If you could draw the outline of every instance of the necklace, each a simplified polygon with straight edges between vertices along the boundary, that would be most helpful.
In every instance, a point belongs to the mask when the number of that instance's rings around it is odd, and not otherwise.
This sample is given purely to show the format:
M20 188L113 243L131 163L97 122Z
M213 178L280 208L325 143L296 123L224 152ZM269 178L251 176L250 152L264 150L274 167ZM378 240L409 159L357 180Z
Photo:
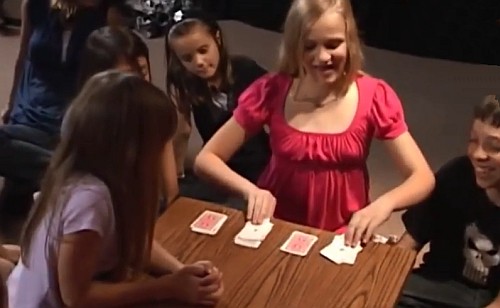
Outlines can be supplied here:
M299 79L298 83L289 93L293 100L297 102L303 102L312 103L315 107L320 108L332 103L336 102L343 98L343 97L336 94L330 93L323 97L319 96L308 95L308 93L305 94L308 96L300 97L299 93L299 89L301 88L303 80Z

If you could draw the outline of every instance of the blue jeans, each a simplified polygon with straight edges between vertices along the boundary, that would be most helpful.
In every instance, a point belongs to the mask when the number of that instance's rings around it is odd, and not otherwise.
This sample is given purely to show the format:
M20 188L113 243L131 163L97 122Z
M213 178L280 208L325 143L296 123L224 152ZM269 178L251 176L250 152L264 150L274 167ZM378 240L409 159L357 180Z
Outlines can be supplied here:
M49 163L54 148L58 139L42 131L23 125L5 125L0 127L0 176L14 181L25 182L39 182Z
M23 125L13 124L0 126L0 176L5 178L5 183L0 200L1 203L18 203L19 197L24 200L29 200L34 192L39 189L40 182L50 161L53 150L57 144L59 137L50 135L40 130Z

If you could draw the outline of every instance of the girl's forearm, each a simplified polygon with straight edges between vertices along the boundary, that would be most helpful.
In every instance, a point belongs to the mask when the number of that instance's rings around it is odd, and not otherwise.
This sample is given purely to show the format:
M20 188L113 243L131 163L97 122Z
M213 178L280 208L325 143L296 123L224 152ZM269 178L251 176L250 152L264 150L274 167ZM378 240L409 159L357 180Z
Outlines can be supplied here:
M165 288L154 278L150 278L131 282L114 283L96 282L92 283L84 299L76 303L68 302L64 303L66 307L117 307L155 302L155 301L166 300L175 296L172 288ZM161 294L161 298L159 298L159 294Z
M197 157L195 161L195 171L198 176L214 182L219 185L245 198L247 197L248 192L255 188L255 185L234 171L221 159L214 154L207 151L202 150Z
M153 273L157 274L162 275L178 271L180 269L185 265L165 249L154 239L152 246L151 257L150 269Z

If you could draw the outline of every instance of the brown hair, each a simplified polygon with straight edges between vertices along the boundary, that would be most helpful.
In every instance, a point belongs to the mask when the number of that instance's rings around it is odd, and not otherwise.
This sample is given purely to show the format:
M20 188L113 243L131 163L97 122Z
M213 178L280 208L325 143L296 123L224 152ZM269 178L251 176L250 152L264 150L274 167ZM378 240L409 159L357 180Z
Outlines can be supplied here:
M138 62L138 58L145 57L147 61L149 71L151 71L149 60L149 51L146 43L142 40L138 34L128 28L115 26L106 26L93 31L89 36L86 41L85 47L82 53L80 64L80 69L77 83L80 90L87 80L92 76L97 73L114 68L121 61L126 61L137 73L141 73Z
M337 8L339 13L343 16L346 26L347 61L345 68L342 88L342 92L346 92L348 87L362 68L363 62L363 54L356 24L351 6L349 0L294 0L287 15L284 25L283 37L279 52L278 67L278 71L295 77L300 76L303 72L302 64L304 51L304 42L307 29L316 21L329 9Z
M474 118L483 121L481 122L486 122L495 127L500 127L500 104L499 97L495 95L487 95L480 104L476 105L474 109Z
M35 232L45 219L49 218L49 225L53 223L55 215L61 211L69 197L66 192L66 188L76 174L91 174L104 182L110 191L114 210L118 250L117 265L114 273L123 278L129 268L133 274L142 270L150 255L154 223L157 213L161 186L158 174L161 163L161 154L166 143L172 138L177 126L176 106L169 104L164 92L135 74L108 71L92 76L72 104L65 133L53 156L49 167L43 181L40 194L30 214L22 234L22 259L26 266L31 252L31 245Z
M218 68L216 73L222 78L221 87L224 89L229 87L232 83L232 74L230 58L222 34L221 29L216 20L212 18L205 13L195 9L182 11L182 19L170 25L167 29L167 34L165 40L165 52L167 65L166 82L166 90L169 97L174 98L177 102L179 110L184 116L189 116L192 105L199 104L207 100L211 100L212 95L206 81L199 77L187 72L183 65L171 48L170 45L170 39L183 36L190 33L198 27L207 31L212 37L217 45L220 57Z

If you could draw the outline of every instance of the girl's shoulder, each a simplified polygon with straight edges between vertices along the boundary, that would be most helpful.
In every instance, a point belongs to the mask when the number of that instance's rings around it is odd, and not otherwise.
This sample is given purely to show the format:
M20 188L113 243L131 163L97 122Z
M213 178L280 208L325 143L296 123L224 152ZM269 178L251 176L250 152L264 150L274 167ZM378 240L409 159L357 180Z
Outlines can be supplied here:
M233 68L251 68L257 66L259 66L256 61L249 57L244 55L231 55L230 58L231 64Z
M68 180L67 185L68 190L73 194L77 194L82 191L90 191L105 198L110 197L110 192L106 184L102 180L95 176L90 174L79 174L73 176Z
M234 77L249 76L251 77L260 76L266 73L268 71L256 62L256 61L249 57L241 55L232 55L230 59L231 67Z

